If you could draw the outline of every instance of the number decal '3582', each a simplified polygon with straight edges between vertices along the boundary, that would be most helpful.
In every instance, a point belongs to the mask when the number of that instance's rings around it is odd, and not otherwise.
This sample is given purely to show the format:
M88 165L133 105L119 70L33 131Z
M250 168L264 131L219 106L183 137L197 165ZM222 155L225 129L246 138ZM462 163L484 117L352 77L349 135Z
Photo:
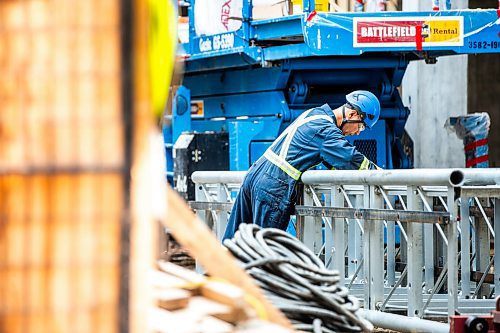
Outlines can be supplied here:
M469 41L468 43L468 47L470 48L477 49L487 49L500 48L500 41Z

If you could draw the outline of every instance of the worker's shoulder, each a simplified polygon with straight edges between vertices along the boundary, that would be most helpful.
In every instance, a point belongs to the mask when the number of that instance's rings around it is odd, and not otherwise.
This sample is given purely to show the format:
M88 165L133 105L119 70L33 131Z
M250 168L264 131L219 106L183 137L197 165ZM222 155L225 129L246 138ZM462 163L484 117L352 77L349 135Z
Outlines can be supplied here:
M315 118L315 121L311 122L311 125L318 125L320 124L327 127L333 131L337 131L341 133L340 129L336 126L335 121L335 116L332 110L328 105L329 104L325 104L311 109L307 117L313 117ZM315 117L313 116L323 116L321 117Z
M323 105L312 108L311 112L321 112L329 115L330 116L334 115L333 114L333 111L327 103L323 104Z
M328 117L326 118L333 119L334 115L333 112L330 107L326 104L324 104L324 105L316 107L313 108L307 111L307 117L315 116L319 115L326 116ZM322 117L325 118L327 117Z

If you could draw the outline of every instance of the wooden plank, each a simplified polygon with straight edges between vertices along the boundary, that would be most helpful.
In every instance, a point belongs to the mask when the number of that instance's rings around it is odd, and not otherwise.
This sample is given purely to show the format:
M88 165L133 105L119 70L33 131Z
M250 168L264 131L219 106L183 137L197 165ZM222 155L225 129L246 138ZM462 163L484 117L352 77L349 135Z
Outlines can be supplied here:
M250 325L237 326L233 333L287 333L296 332L285 328L282 326L267 322L260 321L255 319Z
M201 296L195 296L191 298L187 307L181 310L173 312L172 313L180 317L204 318L205 317L211 316L229 323L237 323L242 324L248 317L242 308L237 308L214 301Z
M170 229L175 237L201 264L211 276L224 279L242 288L244 292L256 298L264 308L269 321L274 322L289 328L292 326L284 315L280 312L265 298L260 290L253 281L242 269L228 252L224 250L210 231L192 212L186 204L175 191L168 187L167 193L168 211L163 223Z
M209 281L201 286L201 294L207 298L233 307L241 307L244 302L244 295L243 291L239 288L233 285L224 282L218 281Z
M148 282L150 283L153 288L160 289L165 289L178 288L188 290L194 290L198 288L198 285L193 285L193 288L189 288L189 286L184 279L159 271L152 271L149 276Z
M157 304L159 308L170 311L185 308L188 304L190 302L191 294L190 292L182 289L165 289L167 290L162 290L154 292L154 296L157 300Z
M161 270L167 273L172 276L177 277L185 281L185 284L191 284L198 287L206 282L206 278L201 275L177 265L171 263L166 261L158 261L158 265Z
M243 324L245 320L249 319L251 317L256 318L254 311L249 312L248 309L244 309L241 307L236 307L228 305L223 304L219 302L202 297L198 296L199 297L192 297L190 301L189 306L186 310L187 311L201 312L221 320L234 324Z
M233 331L233 326L230 324L221 320L208 316L199 315L193 312L184 312L184 315L177 315L171 312L161 309L153 309L149 314L150 318L149 323L149 328L155 332L168 333L189 333L206 332L229 333Z

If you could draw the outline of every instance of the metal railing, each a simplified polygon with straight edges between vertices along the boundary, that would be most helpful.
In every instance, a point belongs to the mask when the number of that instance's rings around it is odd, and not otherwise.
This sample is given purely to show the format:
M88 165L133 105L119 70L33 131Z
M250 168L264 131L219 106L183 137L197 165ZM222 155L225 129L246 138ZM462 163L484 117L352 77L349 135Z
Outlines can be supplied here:
M410 316L422 317L447 316L456 312L471 314L489 313L494 307L494 299L500 283L500 259L500 245L495 237L495 230L500 230L500 185L500 169L413 169L408 170L358 171L306 171L301 178L304 186L302 205L296 206L295 225L298 238L322 258L328 267L339 270L351 292L363 299L365 308L394 312L405 312ZM196 185L196 200L189 204L212 229L220 240L223 235L234 198L246 172L225 172L195 172L192 177Z

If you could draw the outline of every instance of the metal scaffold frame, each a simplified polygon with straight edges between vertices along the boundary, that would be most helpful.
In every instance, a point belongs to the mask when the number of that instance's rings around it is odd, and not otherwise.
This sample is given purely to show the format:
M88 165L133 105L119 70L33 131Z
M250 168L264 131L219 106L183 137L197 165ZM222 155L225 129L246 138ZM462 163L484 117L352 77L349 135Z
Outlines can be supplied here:
M485 314L495 308L494 298L500 287L500 260L500 239L495 238L495 230L500 230L500 175L500 169L414 169L408 170L358 171L308 171L303 174L304 191L301 205L296 206L295 225L298 238L323 259L327 267L338 270L352 293L363 300L365 309L393 312L404 312L411 317L446 317L457 312L465 314ZM224 232L234 196L243 180L245 172L207 172L194 172L192 178L196 185L196 201L189 202L201 219L209 225L220 240ZM490 254L490 242L494 250Z

